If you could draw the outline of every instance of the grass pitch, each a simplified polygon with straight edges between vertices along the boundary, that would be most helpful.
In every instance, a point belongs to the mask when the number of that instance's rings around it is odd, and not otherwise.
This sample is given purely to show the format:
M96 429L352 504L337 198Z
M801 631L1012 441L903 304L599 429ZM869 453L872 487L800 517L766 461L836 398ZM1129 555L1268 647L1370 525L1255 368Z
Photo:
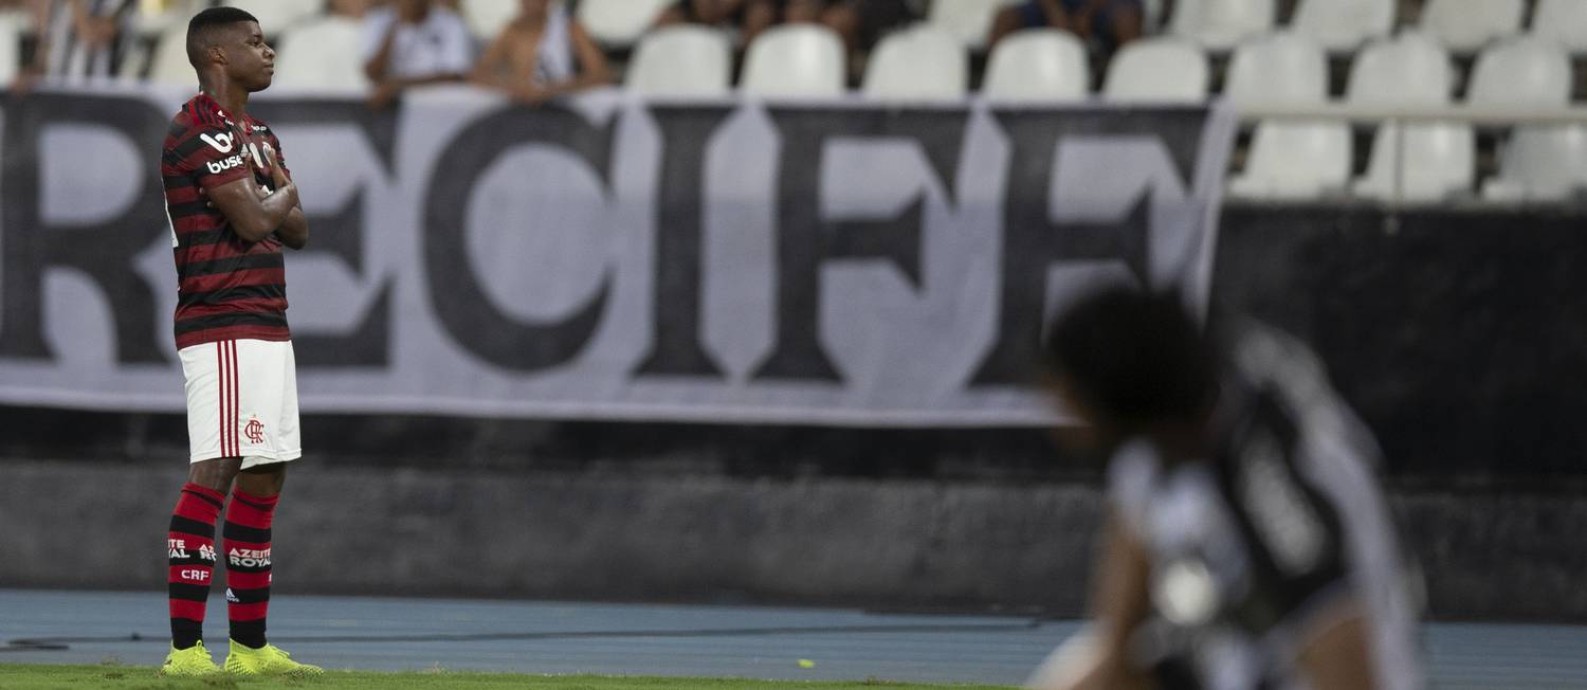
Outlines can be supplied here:
M283 688L311 690L449 690L454 688L471 690L735 690L1009 690L1004 686L909 684L874 680L845 682L768 681L733 679L573 676L546 676L435 671L394 673L328 671L324 676L300 678L242 678L224 675L209 679L168 679L157 676L155 667L121 666L56 666L16 664L0 665L0 690L231 690L243 690Z

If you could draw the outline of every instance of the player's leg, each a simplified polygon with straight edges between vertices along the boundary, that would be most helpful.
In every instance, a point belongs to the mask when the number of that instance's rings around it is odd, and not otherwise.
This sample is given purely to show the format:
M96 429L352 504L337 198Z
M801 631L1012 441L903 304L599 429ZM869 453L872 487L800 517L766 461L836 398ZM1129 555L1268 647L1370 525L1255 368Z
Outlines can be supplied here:
M215 528L233 479L240 468L241 458L225 457L228 444L222 412L229 407L228 368L223 344L211 343L183 349L180 354L184 370L191 452L188 476L173 511L168 534L168 598L172 645L161 671L164 675L207 675L219 671L202 642L202 630L216 558Z
M287 465L301 455L298 433L298 414L294 362L290 343L238 340L241 400L238 422L244 459L226 512L222 548L227 566L227 595L231 640L225 669L239 674L318 673L320 668L292 661L285 652L267 642L266 630L272 580L274 515L284 486Z
M231 502L226 511L222 544L227 570L226 580L230 639L254 650L266 646L266 621L270 596L272 551L272 527L275 510L285 478L285 463L273 463L251 467L241 472L236 479Z

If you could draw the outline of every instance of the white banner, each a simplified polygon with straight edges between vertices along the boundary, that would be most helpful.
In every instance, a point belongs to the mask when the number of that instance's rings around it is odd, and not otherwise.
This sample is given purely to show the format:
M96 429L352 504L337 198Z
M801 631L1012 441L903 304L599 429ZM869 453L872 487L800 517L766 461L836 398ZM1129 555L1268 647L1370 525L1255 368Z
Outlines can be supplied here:
M975 102L903 109L860 102L647 101L607 92L544 108L517 107L461 88L417 94L395 111L373 113L358 101L263 93L249 111L275 127L310 218L311 246L288 256L288 294L304 411L895 426L1051 424L1055 417L1032 382L1045 317L1082 289L1106 280L1181 286L1204 304L1209 287L1220 189L1234 130L1231 115L1221 108L1036 107ZM180 412L184 399L171 328L176 283L158 173L159 148L171 116L189 93L132 91L109 94L50 92L1 101L0 242L0 403Z

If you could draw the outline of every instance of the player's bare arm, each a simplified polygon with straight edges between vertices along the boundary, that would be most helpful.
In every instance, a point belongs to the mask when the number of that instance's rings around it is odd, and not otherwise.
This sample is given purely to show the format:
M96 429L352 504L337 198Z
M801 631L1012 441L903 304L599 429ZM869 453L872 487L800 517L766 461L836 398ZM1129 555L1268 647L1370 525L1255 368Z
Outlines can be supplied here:
M286 221L273 232L286 247L301 251L308 243L308 225L300 201L289 211ZM270 168L273 184L278 190L293 184L289 172L281 162L279 152L267 144L263 148L263 153Z
M1355 601L1340 604L1348 609L1345 615L1331 618L1314 630L1309 640L1300 652L1300 665L1312 688L1316 690L1372 690L1377 687L1366 620Z
M1050 661L1033 676L1030 686L1033 690L1143 690L1152 686L1149 680L1128 661L1128 641L1133 630L1148 617L1151 605L1148 592L1149 564L1144 551L1134 542L1115 515L1111 517L1105 530L1099 565L1095 574L1091 599L1093 625L1085 639L1074 639L1056 652Z
M238 236L249 242L258 242L264 240L286 224L292 212L297 209L299 203L297 187L288 178L283 185L279 179L276 191L262 197L258 194L256 184L252 178L243 178L206 190L211 202L227 219Z

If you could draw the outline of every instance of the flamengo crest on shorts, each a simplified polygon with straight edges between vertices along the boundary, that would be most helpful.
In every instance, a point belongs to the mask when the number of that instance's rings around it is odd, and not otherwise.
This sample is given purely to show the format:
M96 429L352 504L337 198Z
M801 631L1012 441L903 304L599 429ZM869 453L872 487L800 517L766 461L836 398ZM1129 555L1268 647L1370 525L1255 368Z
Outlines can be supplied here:
M244 457L244 468L260 464L292 460L301 456L294 354L290 342L243 339L200 344L179 350L186 383L191 462L228 457Z

